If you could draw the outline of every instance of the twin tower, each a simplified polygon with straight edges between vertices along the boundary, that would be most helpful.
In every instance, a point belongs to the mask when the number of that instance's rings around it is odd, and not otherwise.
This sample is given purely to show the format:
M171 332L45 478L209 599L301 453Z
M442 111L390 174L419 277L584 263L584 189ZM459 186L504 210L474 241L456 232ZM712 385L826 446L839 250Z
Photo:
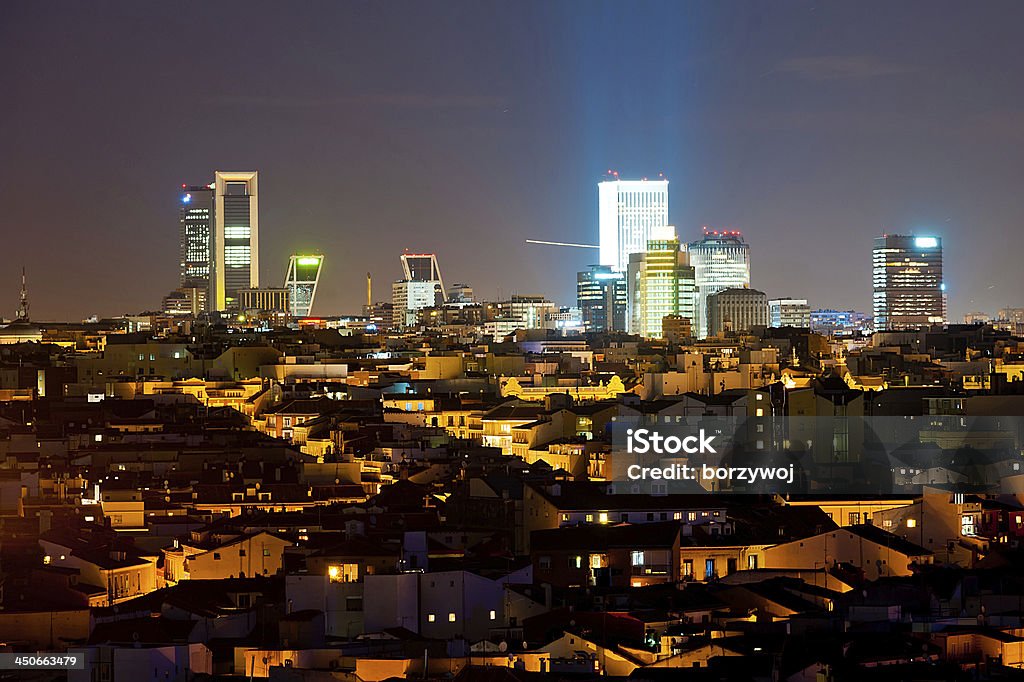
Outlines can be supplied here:
M215 171L213 182L207 185L182 185L179 216L180 234L179 293L187 299L192 312L223 312L244 313L250 310L266 311L276 309L297 317L304 317L310 314L323 259L321 255L292 255L285 284L281 289L261 289L259 277L259 196L257 171Z

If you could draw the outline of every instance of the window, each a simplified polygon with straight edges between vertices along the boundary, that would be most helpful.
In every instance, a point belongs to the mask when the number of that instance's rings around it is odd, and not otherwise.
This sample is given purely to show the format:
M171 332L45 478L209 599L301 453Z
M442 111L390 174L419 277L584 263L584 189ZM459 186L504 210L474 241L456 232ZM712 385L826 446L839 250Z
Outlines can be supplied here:
M715 559L710 558L706 559L705 566L705 579L710 579L716 576L716 572Z
M748 555L748 570L757 570L758 566L758 555Z
M494 610L490 610L489 613L489 619L493 621L494 620L496 620L496 611Z
M582 556L577 555L569 558L569 568L573 568L578 569L582 568Z
M683 577L693 577L693 559L685 559L683 562Z
M593 522L594 518L593 514L586 514L585 517L585 521L589 523Z
M538 563L540 569L547 570L551 568L551 556L540 556Z
M246 551L244 548L240 548L239 551L239 556L241 557L245 557L246 555Z
M915 528L917 525L917 520L915 519L907 519L906 524L908 529L909 528Z
M645 563L643 551L631 551L631 566L641 566Z
M271 553L269 548L264 548L263 551L263 556L266 557L270 557Z
M456 622L456 616L455 612L450 612L448 615L448 620L451 624L452 623Z
M213 555L213 559L216 560L220 560L221 558L221 556L219 552L215 552Z
M608 523L609 518L607 512L603 512L599 513L598 518L600 523Z
M860 512L850 512L848 516L849 520L849 525L855 525L860 524Z
M427 616L427 621L431 623L435 622L436 618L435 614L431 613Z

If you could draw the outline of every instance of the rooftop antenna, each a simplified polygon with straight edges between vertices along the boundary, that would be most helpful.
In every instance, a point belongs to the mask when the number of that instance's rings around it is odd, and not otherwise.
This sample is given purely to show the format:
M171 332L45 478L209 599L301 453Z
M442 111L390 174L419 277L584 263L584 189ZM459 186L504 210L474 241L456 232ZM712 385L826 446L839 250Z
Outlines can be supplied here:
M17 321L29 321L29 304L27 294L26 272L23 265L22 272L22 277L20 299L17 315Z

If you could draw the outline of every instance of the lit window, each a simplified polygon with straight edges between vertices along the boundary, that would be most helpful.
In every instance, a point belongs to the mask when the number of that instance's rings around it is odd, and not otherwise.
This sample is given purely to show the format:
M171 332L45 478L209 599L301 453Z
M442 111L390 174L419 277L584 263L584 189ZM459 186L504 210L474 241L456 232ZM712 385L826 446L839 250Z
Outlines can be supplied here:
M489 619L493 621L494 620L496 620L496 611L494 610L490 610L489 613Z
M432 614L428 614L427 618L428 622L432 622L431 623L435 622L436 618L435 614L431 613Z
M448 614L448 621L451 622L456 622L456 615L453 611Z
M910 528L915 528L917 524L917 523L916 519L907 519L907 527Z
M607 523L609 518L607 512L602 512L600 513L599 514L599 522L602 523Z

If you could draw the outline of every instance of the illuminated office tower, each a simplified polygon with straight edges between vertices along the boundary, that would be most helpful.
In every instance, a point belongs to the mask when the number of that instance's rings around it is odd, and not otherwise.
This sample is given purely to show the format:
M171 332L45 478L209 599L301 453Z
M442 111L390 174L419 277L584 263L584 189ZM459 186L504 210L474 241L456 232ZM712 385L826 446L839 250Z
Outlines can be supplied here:
M694 268L698 293L697 300L697 338L706 338L709 332L707 306L707 297L719 291L732 288L744 288L750 286L750 249L738 231L710 231L704 233L703 239L688 244L689 262Z
M294 317L308 317L311 313L324 256L318 255L291 255L284 287L289 290L289 312Z
M610 266L614 271L623 272L627 269L630 254L644 252L655 231L668 226L668 181L663 179L630 181L619 180L614 173L614 178L599 182L599 264Z
M595 265L586 270L577 273L577 307L581 310L582 321L586 330L595 332L626 331L626 312L628 300L628 291L625 273L613 271L610 265Z
M179 206L179 245L180 249L179 270L179 289L202 289L205 293L210 287L211 237L213 233L214 201L214 185L205 185L190 186L183 184L181 188ZM206 292L202 297L201 312L206 310Z
M399 327L416 325L416 312L424 308L442 305L446 299L445 290L436 255L432 254L411 254L405 253L401 255L404 278L393 283L392 296L394 324Z
M895 330L920 328L945 323L945 287L943 282L941 238L933 236L884 235L875 238L872 256L873 288L873 311L876 330Z
M212 243L209 305L213 311L238 310L239 305L238 292L242 289L259 287L258 204L257 172L226 172L216 171L214 183L214 227Z
M696 292L694 268L689 264L686 251L682 249L672 227L657 231L647 245L645 252L631 254L627 271L629 332L648 338L665 338L666 317L678 329L680 320L693 320L696 314Z

